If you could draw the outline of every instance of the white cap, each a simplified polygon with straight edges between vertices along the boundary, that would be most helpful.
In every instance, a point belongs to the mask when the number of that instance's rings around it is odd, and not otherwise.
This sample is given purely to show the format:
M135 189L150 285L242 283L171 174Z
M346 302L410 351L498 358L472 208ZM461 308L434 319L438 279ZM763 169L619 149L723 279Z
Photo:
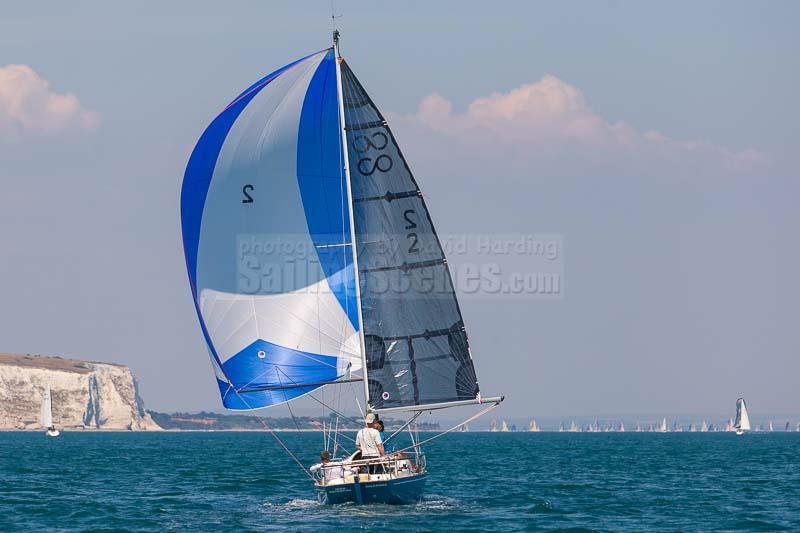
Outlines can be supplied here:
M365 420L366 424L372 424L375 420L376 419L375 414L371 413L369 413L365 416Z

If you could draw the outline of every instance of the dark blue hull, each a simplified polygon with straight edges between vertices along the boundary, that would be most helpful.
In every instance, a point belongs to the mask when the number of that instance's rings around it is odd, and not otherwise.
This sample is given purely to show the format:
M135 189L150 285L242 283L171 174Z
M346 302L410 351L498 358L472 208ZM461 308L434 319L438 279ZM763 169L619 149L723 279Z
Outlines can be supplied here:
M423 473L412 476L389 480L371 481L364 481L339 485L325 486L316 486L318 500L324 504L336 504L350 502L358 504L380 503L387 504L411 504L420 501L423 495L427 475Z

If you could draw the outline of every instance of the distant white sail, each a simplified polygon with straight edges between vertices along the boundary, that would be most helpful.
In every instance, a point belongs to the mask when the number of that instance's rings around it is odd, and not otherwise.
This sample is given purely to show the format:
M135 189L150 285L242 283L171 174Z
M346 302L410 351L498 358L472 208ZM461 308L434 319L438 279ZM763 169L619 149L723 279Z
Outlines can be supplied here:
M725 430L727 432L735 431L734 430L734 426L733 421L730 417L726 423Z
M490 431L492 432L496 432L497 430L497 422L494 418L491 422L490 427Z
M626 432L625 427L623 422L620 422L618 427L618 431L621 432Z
M751 426L744 398L738 398L736 404L737 409L734 427L738 435L751 430Z
M529 431L532 432L538 432L541 430L540 429L535 419L532 418L529 423Z
M564 425L562 421L559 426L559 432L564 432Z
M768 424L768 430L769 432L773 432L774 430L773 424L771 420L770 420Z
M43 393L41 408L41 424L43 428L50 429L53 425L52 414L51 393L49 383L45 389Z
M508 424L507 424L506 420L503 420L502 423L501 429L500 431L504 432L508 432L509 430Z
M571 423L569 430L571 432L580 432L580 430L574 420Z
M637 432L641 432L641 425L638 423L636 423L634 431Z
M703 432L707 432L709 428L705 420L703 420L700 431Z
M663 418L661 423L658 428L658 431L661 432L667 432L668 430L667 422L666 418Z

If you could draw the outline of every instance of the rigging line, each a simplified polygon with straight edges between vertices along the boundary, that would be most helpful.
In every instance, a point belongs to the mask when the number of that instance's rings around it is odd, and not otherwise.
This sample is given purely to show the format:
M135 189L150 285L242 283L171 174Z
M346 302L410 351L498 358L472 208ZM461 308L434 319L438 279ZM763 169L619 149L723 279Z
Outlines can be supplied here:
M362 423L360 420L350 417L341 413L317 398L313 394L309 392L307 395L314 400L331 410L331 412L337 415L358 425ZM289 376L284 373L284 376L290 381L296 384Z
M426 440L422 441L417 444L417 447L437 439L469 423L499 406L501 402L496 402L466 420L455 426ZM411 446L394 452L397 453L402 452L414 448Z
M261 416L255 415L256 418L261 422L264 427L275 439L287 453L300 467L310 479L314 480L314 477L311 473L278 436L274 430L269 426ZM240 395L234 390L234 391L249 409L254 409L246 400L245 398Z
M284 400L291 416L294 424L297 430L300 431L299 425L291 408L290 401L286 394L286 390L284 388ZM279 367L276 367L276 375L278 379L280 387L284 386L283 385L280 378L280 372Z
M412 424L424 411L419 411L413 415L411 419L410 419L402 426L388 437L384 442L385 443L389 442L392 439L406 428Z

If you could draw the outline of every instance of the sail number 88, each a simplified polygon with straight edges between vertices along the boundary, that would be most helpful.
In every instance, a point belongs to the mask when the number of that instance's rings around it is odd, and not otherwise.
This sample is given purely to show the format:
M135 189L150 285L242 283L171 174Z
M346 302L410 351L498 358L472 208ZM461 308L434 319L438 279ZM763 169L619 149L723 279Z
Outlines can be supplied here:
M367 176L374 174L376 170L380 172L385 173L391 170L393 166L393 159L387 154L381 154L374 158L366 155L370 150L382 151L388 146L389 142L388 136L382 132L376 132L369 135L359 135L354 138L351 144L353 149L359 154L365 154L360 157L356 166L361 174Z

